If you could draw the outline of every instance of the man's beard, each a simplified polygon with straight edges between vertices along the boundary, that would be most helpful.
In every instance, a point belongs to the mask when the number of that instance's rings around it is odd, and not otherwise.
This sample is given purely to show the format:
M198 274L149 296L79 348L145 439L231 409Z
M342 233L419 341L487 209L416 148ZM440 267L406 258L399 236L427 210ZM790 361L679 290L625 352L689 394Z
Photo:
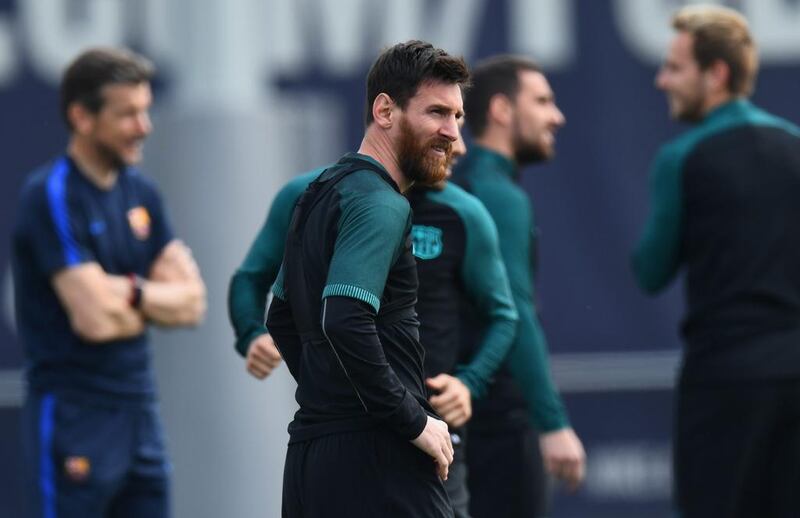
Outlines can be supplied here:
M95 148L97 156L113 169L118 171L132 164L127 164L124 158L117 152L105 143L99 141L95 141Z
M704 104L704 100L702 96L698 96L692 99L683 99L683 102L678 111L675 112L673 116L676 120L684 122L693 123L701 121L705 116L703 108Z
M552 152L544 149L543 146L534 143L526 142L521 139L515 138L514 148L514 154L517 164L524 165L545 161L551 158Z
M672 117L676 120L689 123L695 123L701 121L705 116L705 106L707 94L705 85L702 81L698 80L685 90L687 94L668 95ZM679 101L676 106L675 98Z
M431 186L445 180L447 167L451 160L452 148L452 142L445 138L434 138L424 142L417 138L407 121L403 119L400 123L400 140L398 146L398 159L400 167L405 177L409 180L422 185ZM439 147L445 151L445 156L440 158L430 153L434 146Z
M514 130L512 146L513 144L514 155L515 161L520 165L524 165L550 160L554 153L553 149L538 141L529 141L522 138L518 125Z

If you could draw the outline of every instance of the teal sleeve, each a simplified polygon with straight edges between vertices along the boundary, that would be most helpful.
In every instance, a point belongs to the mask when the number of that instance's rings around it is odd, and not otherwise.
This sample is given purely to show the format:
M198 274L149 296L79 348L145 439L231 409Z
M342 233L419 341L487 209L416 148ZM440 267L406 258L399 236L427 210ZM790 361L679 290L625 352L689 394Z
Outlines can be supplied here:
M482 341L469 363L457 366L455 374L469 389L473 397L478 398L485 396L491 378L504 361L512 345L516 332L518 316L511 294L508 278L500 252L497 231L489 213L478 200L473 198L462 215L466 232L466 248L461 270L462 283L473 303L486 318L487 324Z
M274 283L271 289L273 293L274 297L278 298L284 301L288 301L284 288L284 266L282 263L278 272Z
M570 426L564 406L552 380L549 366L548 349L546 339L532 305L516 299L520 319L517 330L517 338L509 353L507 365L523 392L533 424L538 431L545 433L561 429Z
M249 345L255 337L268 332L264 323L266 300L270 287L275 280L284 254L285 240L294 207L297 200L310 182L318 175L321 169L297 177L287 184L276 196L271 206L264 224L258 233L243 262L233 275L229 283L228 298L228 308L230 321L234 329L236 338L235 348L242 356L246 356Z
M322 297L341 296L354 298L370 304L378 313L380 302L390 267L398 258L410 227L410 211L407 200L395 192L386 190L343 195L340 206L342 210L338 225L338 232Z
M680 252L682 211L681 188L681 161L675 151L669 146L662 149L655 160L650 174L651 210L641 239L632 256L632 268L639 284L647 293L656 293L668 285L680 268Z
M487 206L497 225L503 258L509 277L513 298L519 317L516 336L507 358L506 364L522 391L534 426L541 432L550 432L570 426L562 401L552 381L546 339L538 320L533 302L532 254L533 239L531 230L534 226L533 215L527 195L515 186L509 186L508 190L494 191L495 197Z

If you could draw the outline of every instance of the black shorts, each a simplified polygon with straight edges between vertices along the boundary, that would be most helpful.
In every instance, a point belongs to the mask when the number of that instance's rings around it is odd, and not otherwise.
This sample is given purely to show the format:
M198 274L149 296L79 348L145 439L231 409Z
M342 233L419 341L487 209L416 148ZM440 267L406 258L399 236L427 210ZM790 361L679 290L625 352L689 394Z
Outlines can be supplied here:
M112 401L89 401L85 398L59 396L48 394L30 394L25 403L22 426L31 501L35 516L57 516L61 518L122 518L141 516L159 518L168 516L168 468L161 425L155 403L116 404Z
M786 518L800 516L800 381L770 382L736 382L720 386L681 386L677 393L677 413L674 455L676 500L682 518L704 518L715 516L730 518Z
M518 429L491 430L470 430L466 448L468 472L468 484L470 499L470 511L473 518L514 518L523 517L537 518L546 516L549 508L549 484L544 470L536 431L529 427Z
M387 431L372 428L372 430L333 434L290 444L288 448L284 472L282 514L284 518L396 517L401 518L428 517L452 517L453 513L447 494L437 474L433 459L410 443Z
M452 506L455 518L471 518L469 510L469 494L467 482L468 478L468 471L466 463L466 434L463 428L456 432L451 432L451 436L454 452L454 459L452 464L450 465L448 478L444 483L444 485Z

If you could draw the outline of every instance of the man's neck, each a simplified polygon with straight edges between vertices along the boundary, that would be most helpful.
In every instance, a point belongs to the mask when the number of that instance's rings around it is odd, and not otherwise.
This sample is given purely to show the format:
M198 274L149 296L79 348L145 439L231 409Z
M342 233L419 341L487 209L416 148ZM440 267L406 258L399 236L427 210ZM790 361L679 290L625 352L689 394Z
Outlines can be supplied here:
M398 157L394 147L385 132L379 132L370 127L368 127L358 151L360 153L369 156L379 162L387 171L390 176L395 182L401 192L407 191L413 183L407 179L400 167Z
M719 92L707 95L704 104L703 118L722 105L727 103L739 97L737 97L726 91L724 92Z
M515 156L512 144L509 138L488 130L480 137L474 139L475 144L487 149L495 152L515 162Z
M118 177L119 171L100 156L95 147L89 144L79 137L73 136L69 143L67 150L68 155L75 161L83 175L100 189L109 190L114 186Z

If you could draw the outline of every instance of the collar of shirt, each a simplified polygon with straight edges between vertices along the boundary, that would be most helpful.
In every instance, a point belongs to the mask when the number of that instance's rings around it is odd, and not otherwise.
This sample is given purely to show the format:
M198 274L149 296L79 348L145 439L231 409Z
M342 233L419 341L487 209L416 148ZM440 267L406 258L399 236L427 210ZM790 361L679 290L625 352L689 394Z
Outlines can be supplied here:
M371 156L355 152L349 152L344 155L340 161L347 161L360 160L369 162L374 165L378 166L380 170L380 176L399 193L401 192L399 187L392 177L389 174L385 167L378 161L371 157Z
M742 114L753 109L753 107L749 100L745 98L735 98L716 107L709 112L701 123L706 124L711 123L719 119Z
M472 172L480 174L485 174L489 173L493 174L500 173L504 176L512 180L516 180L519 175L519 169L513 160L497 152L479 145L473 144L470 148L465 161L472 161L472 167L467 168Z

